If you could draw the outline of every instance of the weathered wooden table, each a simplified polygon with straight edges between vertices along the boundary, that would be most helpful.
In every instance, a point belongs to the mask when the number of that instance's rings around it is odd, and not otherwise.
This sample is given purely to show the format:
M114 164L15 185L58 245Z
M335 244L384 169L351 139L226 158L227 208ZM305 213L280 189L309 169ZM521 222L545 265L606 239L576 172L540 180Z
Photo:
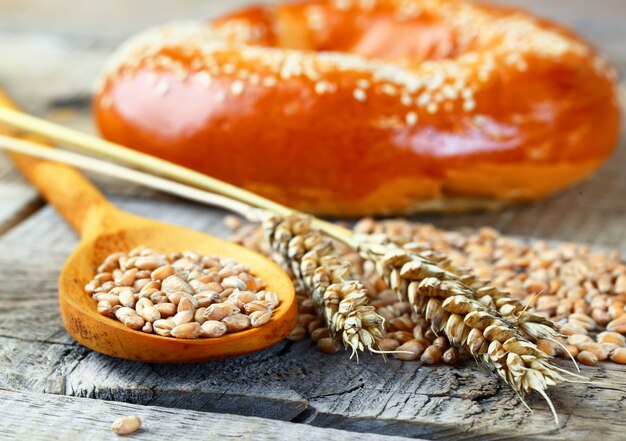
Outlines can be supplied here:
M437 439L446 438L487 439L624 439L626 427L626 368L606 363L583 371L602 384L560 386L551 393L562 420L557 429L542 398L533 395L528 402L536 412L527 412L511 390L475 364L430 367L365 355L359 363L349 360L347 352L328 355L317 352L309 341L280 343L264 351L227 361L179 365L154 365L118 360L95 353L73 342L62 327L56 297L56 279L62 265L78 238L50 207L43 202L4 157L0 158L0 413L0 439L110 439L109 425L117 416L135 413L143 418L145 427L132 438L144 439L168 438L193 439L232 437L271 439L382 439L379 434ZM89 108L90 88L105 59L119 42L135 31L167 20L213 16L244 1L159 1L0 0L0 82L27 111L85 131L92 131ZM512 235L582 242L626 251L626 140L613 158L593 179L546 201L493 214L419 218L446 227L490 225ZM501 3L522 4L538 12L571 24L601 47L624 73L626 66L626 2L619 0L508 0ZM225 236L221 212L106 180L94 179L115 202L128 211Z

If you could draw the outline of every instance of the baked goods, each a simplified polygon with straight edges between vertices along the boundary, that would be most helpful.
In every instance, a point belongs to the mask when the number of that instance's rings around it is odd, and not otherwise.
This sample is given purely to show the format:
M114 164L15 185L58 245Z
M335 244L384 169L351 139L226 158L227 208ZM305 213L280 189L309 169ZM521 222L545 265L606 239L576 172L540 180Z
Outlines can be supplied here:
M210 174L286 204L313 213L346 216L481 208L540 198L588 176L609 156L617 141L620 119L616 88L616 72L600 53L567 29L518 10L475 4L461 0L311 0L283 5L251 7L210 23L179 23L153 29L128 41L111 60L93 104L98 127L106 138Z

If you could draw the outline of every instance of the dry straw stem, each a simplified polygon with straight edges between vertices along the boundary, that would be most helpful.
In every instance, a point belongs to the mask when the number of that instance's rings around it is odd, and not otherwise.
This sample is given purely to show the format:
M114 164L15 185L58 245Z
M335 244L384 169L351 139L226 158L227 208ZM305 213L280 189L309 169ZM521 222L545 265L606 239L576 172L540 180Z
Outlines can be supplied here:
M470 275L460 275L423 256L389 243L381 243L370 237L360 237L358 250L362 257L374 262L378 273L389 287L401 298L409 302L417 314L424 314L431 324L433 331L437 333L443 332L452 344L466 349L478 360L494 371L523 398L529 392L536 391L545 397L558 423L556 412L546 393L547 387L568 381L562 374L571 374L555 365L550 356L538 349L531 339L547 339L557 343L558 334L549 321L527 313L515 302L509 301L505 294L487 286L477 288L478 282ZM504 315L494 307L504 310Z
M310 216L291 216L286 218L270 215L263 223L267 239L273 250L283 258L315 303L318 316L328 327L333 338L342 341L346 347L351 348L353 356L366 349L372 352L378 352L379 342L382 338L383 318L376 313L374 307L367 305L368 301L366 290L361 282L351 276L350 265L339 256L331 239L325 236L318 230L312 228Z

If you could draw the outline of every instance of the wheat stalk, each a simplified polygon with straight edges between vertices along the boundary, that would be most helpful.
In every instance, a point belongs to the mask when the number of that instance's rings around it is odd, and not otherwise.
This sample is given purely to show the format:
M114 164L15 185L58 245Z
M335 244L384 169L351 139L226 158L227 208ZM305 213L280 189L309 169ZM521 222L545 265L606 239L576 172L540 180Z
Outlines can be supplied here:
M361 236L357 250L362 257L375 263L376 270L388 286L401 298L409 302L416 313L425 315L435 333L443 332L452 344L464 348L478 360L497 373L503 381L510 385L523 401L526 394L533 391L540 393L548 403L558 423L558 418L553 405L546 393L547 387L568 381L562 374L575 375L557 366L551 361L552 357L541 351L529 338L544 338L558 343L555 325L546 320L528 313L515 302L511 302L506 294L488 286L477 287L478 283L471 275L460 275L421 255L388 243L382 243ZM492 303L499 304L503 314L492 307Z
M105 162L66 152L62 156L51 150L23 141L4 139L1 145L15 151L81 166L102 173L137 182L231 210L253 221L264 220L267 236L272 248L282 256L315 301L319 313L335 338L340 339L356 354L359 350L377 351L383 320L367 303L368 299L363 285L351 276L349 265L339 258L331 239L312 228L313 224L329 236L343 243L374 263L380 276L401 298L406 299L417 313L425 313L434 331L444 332L452 343L463 347L492 369L522 397L528 392L537 391L545 397L556 417L556 412L545 392L548 386L567 381L561 374L567 372L550 362L550 357L538 349L530 339L544 338L555 342L558 335L551 323L526 312L522 305L502 292L488 287L433 254L433 260L390 243L377 243L370 237L360 238L340 227L293 211L242 190L151 157L128 151L119 146L99 140L22 115L14 115L15 120L11 125L62 140L86 150L116 153L107 155L132 163L138 161L154 172L170 170L166 174L221 194L220 196Z

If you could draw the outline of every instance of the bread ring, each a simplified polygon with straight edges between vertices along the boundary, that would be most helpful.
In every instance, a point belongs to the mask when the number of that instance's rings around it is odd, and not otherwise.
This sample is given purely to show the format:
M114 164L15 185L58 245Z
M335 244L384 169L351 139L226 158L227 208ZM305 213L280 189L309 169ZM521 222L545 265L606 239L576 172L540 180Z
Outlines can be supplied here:
M111 60L95 98L95 116L103 137L176 162L256 192L293 207L318 214L348 216L482 208L540 198L586 177L608 157L617 142L621 118L617 98L616 71L596 50L567 29L518 10L454 0L309 0L284 5L252 7L209 23L179 23L153 29L128 41Z

